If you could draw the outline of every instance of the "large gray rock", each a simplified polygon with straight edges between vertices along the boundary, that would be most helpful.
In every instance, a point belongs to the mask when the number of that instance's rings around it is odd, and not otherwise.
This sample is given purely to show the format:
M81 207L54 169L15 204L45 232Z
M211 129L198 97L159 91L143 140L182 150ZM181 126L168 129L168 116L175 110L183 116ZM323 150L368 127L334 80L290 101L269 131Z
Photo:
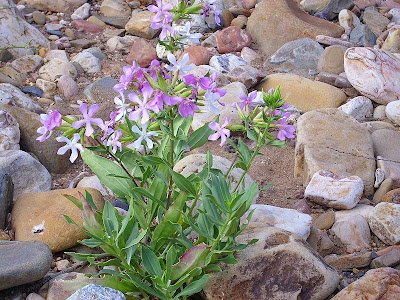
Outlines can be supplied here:
M39 241L16 242L14 241L0 241L0 290L32 282L43 278L50 269L53 258L51 251L45 244Z
M11 176L0 170L0 229L4 229L6 224L6 219L7 215L11 210L13 195L13 185L12 181Z
M239 264L231 265L220 265L223 271L219 273L213 273L203 290L207 299L233 299L237 300L262 299L286 300L291 299L305 299L322 300L329 296L336 288L339 282L339 276L333 268L326 264L322 257L300 237L282 229L262 224L252 223L247 228L237 239L237 243L246 243L253 239L259 239L256 243L250 246L243 251L238 251L236 257Z
M125 295L121 292L111 288L98 285L94 284L91 284L84 287L77 291L69 297L68 296L67 300L126 300L126 299Z
M14 185L14 193L13 197L14 201L22 194L32 192L39 192L50 191L52 184L52 180L50 174L43 165L29 154L20 150L9 150L0 152L0 170L1 170L7 173L12 177Z
M364 181L364 195L369 195L374 193L375 160L366 158L374 157L371 138L369 132L353 118L337 109L328 108L324 109L320 109L306 113L299 118L297 124L297 140L295 152L295 177L302 178L305 186L308 184L314 174L320 170L328 170L339 176L358 176Z
M0 5L3 9L0 10L0 47L8 47L12 45L19 46L25 46L28 42L33 47L48 47L49 42L38 29L27 23L23 18L16 14L16 9L13 1L5 0L0 0ZM22 48L20 49L8 49L14 56L20 56L28 54L33 54L33 50Z
M6 104L23 108L34 112L39 113L43 112L43 109L29 97L16 87L10 84L6 83L0 83L0 104Z

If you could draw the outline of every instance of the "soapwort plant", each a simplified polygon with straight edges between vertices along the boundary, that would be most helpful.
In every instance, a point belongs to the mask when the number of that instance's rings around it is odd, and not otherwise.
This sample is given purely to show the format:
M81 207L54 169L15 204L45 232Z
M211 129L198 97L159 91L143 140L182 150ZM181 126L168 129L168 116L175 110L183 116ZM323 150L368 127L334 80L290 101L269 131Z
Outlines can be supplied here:
M222 97L227 93L216 85L216 74L208 74L200 78L188 73L193 68L186 53L179 62L171 51L165 64L155 59L148 68L142 68L135 62L130 66L124 67L120 82L113 88L118 95L115 99L116 110L110 113L110 120L95 117L100 105L87 106L84 102L80 107L82 117L78 119L62 116L57 110L41 116L42 127L38 129L40 143L44 141L56 130L64 133L56 139L65 145L59 149L59 155L71 151L71 162L75 161L79 154L104 185L108 187L119 200L113 204L106 201L104 208L96 207L90 193L81 194L79 199L66 195L82 212L83 225L81 229L90 237L80 242L84 245L103 250L96 254L68 253L79 260L89 261L92 266L107 267L92 276L99 276L100 283L122 291L130 298L185 299L202 290L212 273L221 271L221 263L236 264L235 252L245 249L249 244L236 244L235 239L245 229L252 216L250 207L259 190L255 183L245 187L244 178L263 146L284 147L286 138L293 138L294 127L286 123L289 113L278 88L267 92L253 92L248 95L240 95L240 101L234 105L241 120L240 124L229 124L228 117L220 121L218 108L224 105ZM210 151L206 154L206 160L201 172L185 177L173 168L187 153L204 145L208 140L213 141L219 140L222 147L227 141L238 153L227 173L213 167L213 157ZM171 45L176 45L172 21L203 11L206 1L199 4L183 1L176 7L162 4L160 0L157 6L149 7L155 14L153 22L170 38ZM191 126L196 114L215 114L214 120L193 131ZM238 131L256 144L255 149L251 148L240 138L236 144L230 137L232 131ZM241 178L234 184L231 174L235 168L243 170ZM178 41L197 38L188 36L178 36ZM96 146L84 146L89 138ZM67 221L78 226L76 222L66 215ZM208 6L206 13L214 10Z

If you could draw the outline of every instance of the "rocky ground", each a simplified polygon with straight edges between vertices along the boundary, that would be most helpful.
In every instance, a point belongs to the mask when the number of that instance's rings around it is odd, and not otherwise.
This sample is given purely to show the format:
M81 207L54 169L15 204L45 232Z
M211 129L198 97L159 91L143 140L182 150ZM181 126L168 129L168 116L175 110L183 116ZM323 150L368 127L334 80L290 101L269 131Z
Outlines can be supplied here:
M237 101L240 93L280 87L292 113L291 121L296 127L296 141L289 141L286 149L266 148L255 161L246 182L256 181L260 186L273 182L273 188L261 193L256 201L253 219L246 233L240 237L242 243L257 237L260 241L237 255L239 264L223 268L223 273L214 275L201 294L204 299L345 299L400 299L400 43L400 0L216 0L224 26L218 27L208 18L201 16L194 20L195 30L203 34L200 45L191 46L183 50L197 66L191 73L204 76L209 70L218 74L218 84L228 91L222 100L227 106L220 108L222 116L235 117L230 104ZM118 81L123 66L135 61L145 68L155 57L165 61L166 51L157 45L156 32L149 27L152 14L145 8L152 1L102 0L13 0L0 0L0 151L0 299L90 299L90 295L102 295L100 299L126 299L122 294L96 286L96 278L87 278L82 274L95 272L94 268L77 262L64 252L72 251L87 252L92 250L77 243L84 235L74 227L67 224L61 215L66 214L79 221L79 211L61 195L68 189L70 195L89 188L98 206L116 199L80 159L72 165L66 156L55 155L60 146L53 136L43 143L36 142L39 114L56 108L64 115L78 115L81 102L102 104L99 115L106 119L113 108L115 93L112 88ZM208 148L216 155L215 164L223 170L234 157L229 147L220 148L216 143L208 143L180 162L179 171L185 175L200 166ZM212 120L213 116L203 112L194 119L193 130ZM240 174L237 170L232 173L234 182Z

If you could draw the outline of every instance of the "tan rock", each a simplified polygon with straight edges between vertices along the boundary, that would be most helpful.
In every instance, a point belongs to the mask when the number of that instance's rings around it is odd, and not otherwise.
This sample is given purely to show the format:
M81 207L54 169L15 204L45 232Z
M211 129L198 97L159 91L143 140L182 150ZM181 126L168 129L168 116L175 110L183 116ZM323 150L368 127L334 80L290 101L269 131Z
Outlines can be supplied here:
M392 202L393 198L392 196L393 194L387 198L386 194L390 193L391 189L392 189L393 181L391 178L388 178L384 180L376 191L374 195L373 200L374 203L378 203L382 201L385 202ZM400 203L400 192L399 195L399 202L397 203Z
M309 237L308 236L307 241L312 248L317 251L320 255L324 257L325 256L332 253L334 251L335 247L334 243L331 240L328 235L325 231L321 230L314 226L312 226L311 229Z
M83 222L81 218L81 211L71 202L61 194L68 194L73 196L79 198L78 192L84 193L86 189L92 196L95 204L101 210L105 204L102 196L99 191L88 188L76 188L74 189L62 189L39 193L27 193L20 196L15 203L12 212L13 217L12 224L12 228L15 232L15 239L19 241L40 240L48 245L52 252L56 252L64 250L76 245L78 241L87 237L82 231L75 226L68 223L62 215L66 215L72 218L79 226L83 226Z
M100 7L100 11L104 16L109 17L131 17L131 9L128 4L125 0L104 0L101 5Z
M272 88L280 87L282 95L287 103L305 112L321 108L337 108L345 102L347 98L345 94L339 89L326 83L310 80L310 79L293 74L278 73L269 75L257 86L258 90L264 89L265 92Z
M318 62L318 71L320 72L324 72L338 74L344 72L344 54L347 49L346 47L337 45L333 45L326 48L325 49L321 55Z
M370 216L369 221L369 225L373 233L383 242L388 245L394 245L400 243L400 204L397 204L385 202L381 202L375 206Z
M331 228L331 227L335 221L335 213L334 211L331 211L324 213L317 217L317 218L314 222L315 226L319 229L321 230L325 230Z
M151 19L154 15L155 14L149 11L140 11L138 12L133 12L131 18L128 22L125 27L126 30L129 34L137 36L148 39L152 39L158 32L158 30L154 30L150 28L151 23Z
M71 11L79 7L88 1L86 0L25 0L25 3L30 7L32 7L39 10L45 10L55 12L64 12Z
M328 170L340 176L358 176L364 181L364 195L368 195L373 194L374 190L375 170L375 161L363 158L366 157L374 157L374 154L370 135L368 131L351 117L339 110L330 108L332 109L321 109L305 113L298 119L297 126L297 140L295 154L295 176L303 179L304 187L308 184L315 172L322 170Z
M257 5L247 22L247 30L263 52L267 55L271 55L287 42L306 37L313 39L318 35L326 35L334 37L340 37L344 30L341 26L332 23L322 19L309 15L301 9L295 1L291 0L265 0Z
M371 262L372 258L372 252L367 252L365 253L355 253L351 254L343 255L332 254L324 257L324 258L328 264L337 269L343 269L360 268L368 266Z
M381 202L387 202L391 203L400 204L400 188L392 190L384 194L381 200ZM391 180L389 179L388 179L386 180Z
M39 69L39 75L42 79L50 81L55 81L60 77L63 75L67 75L74 79L77 77L77 71L73 64L67 61L56 58L55 58L43 66Z

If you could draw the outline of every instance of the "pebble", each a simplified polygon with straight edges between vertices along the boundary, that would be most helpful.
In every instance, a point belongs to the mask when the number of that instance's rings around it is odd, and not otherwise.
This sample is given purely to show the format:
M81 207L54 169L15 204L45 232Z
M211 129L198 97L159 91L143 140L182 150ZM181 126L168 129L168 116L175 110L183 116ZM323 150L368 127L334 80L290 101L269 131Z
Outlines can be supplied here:
M312 226L311 229L309 237L307 239L307 243L323 257L330 254L334 251L335 247L334 243L332 242L327 233L321 230L314 226Z
M398 101L393 101L387 104L385 112L386 112L386 115L391 121L400 126L400 100L396 100Z
M39 87L35 86L23 86L22 88L21 86L21 91L32 96L36 97L40 97L42 96L44 92Z
M85 49L90 47L96 44L96 41L87 39L76 39L78 40L74 40L70 41L72 47L74 47L78 49Z
M36 80L36 86L40 88L43 92L47 94L55 92L57 87L56 83L51 81L44 80L40 78Z
M232 20L231 24L229 25L234 26L235 26L241 29L242 29L246 26L248 18L247 17L243 15L240 15L238 16Z
M128 4L127 1L121 0L104 0L101 5L100 7L100 11L104 16L109 17L121 16L126 17L131 17L131 9Z
M127 57L126 58L126 62L131 65L135 61L140 65L138 66L145 68L149 66L151 62L155 59L157 59L157 53L155 47L150 44L147 40L142 38L138 38L133 44ZM121 39L125 41L127 41L122 38ZM129 42L125 43L129 45ZM111 46L114 47L114 45Z
M62 260L56 261L56 269L57 267L58 271L61 271L65 269L69 266L70 262L68 260L64 259Z
M77 72L74 66L70 62L56 58L54 58L46 64L39 69L39 75L42 79L55 82L57 79L63 75L67 75L71 77L72 78L76 78L77 74Z
M396 244L400 242L400 204L389 203L385 202L381 202L376 205L373 210L370 216L369 221L369 225L373 233L383 242L388 245L392 245Z
M388 18L387 18L377 11L370 9L366 10L365 9L363 16L363 20L362 20L371 30L376 36L379 36L386 28L386 27L389 23L390 22Z
M231 26L224 29L219 32L216 37L217 41L217 46L218 52L222 54L241 51L245 47L249 47L252 40L250 34L245 30L235 26Z
M396 248L395 248L390 251L372 260L370 267L374 269L384 267L390 267L396 265L400 263L400 250Z
M11 61L13 58L13 54L8 50L1 50L0 53L0 61L5 62Z
M93 47L89 48L83 51L84 52L88 52L95 56L97 58L101 61L105 60L107 57L102 51L99 47Z
M66 28L64 34L65 32L65 35L69 38L73 40L75 39L75 34L73 30L69 28Z
M316 227L321 230L325 230L331 228L335 221L335 212L333 211L328 211L330 212L326 212L317 217L317 219L313 222Z
M75 10L71 16L71 19L74 20L84 20L88 18L90 14L90 10L91 6L89 3L84 3L84 4Z
M364 121L368 118L372 117L373 111L373 106L372 101L368 98L363 96L359 96L352 99L348 100L348 102L339 107L340 110L353 117L358 121L360 122Z
M106 26L106 23L105 23L101 20L95 16L92 16L88 18L88 22L90 22L99 26L102 27Z
M69 62L69 59L67 54L65 50L50 50L46 53L45 58L48 61L50 61L55 58Z
M105 24L110 25L116 28L123 29L123 31L125 31L125 27L129 20L129 19L130 18L117 16L113 17L109 17L97 16L100 20L104 22Z
M151 19L154 15L155 14L149 11L140 11L138 12L133 12L131 18L125 26L126 31L130 34L136 36L141 37L147 39L152 39L158 32L158 30L155 30L150 27L151 23Z
M46 31L61 31L62 28L64 28L64 25L61 24L47 23L45 26Z
M75 62L81 65L84 70L88 73L93 73L100 72L101 70L101 64L100 60L91 53L89 52L81 52L72 59L71 62Z
M344 54L347 49L346 47L338 45L333 45L325 48L319 58L318 63L318 72L325 72L329 73L338 74L344 72Z
M65 99L69 100L68 99L76 95L78 95L79 91L78 85L77 84L72 78L67 75L64 75L60 77L57 83L57 85L59 89L62 93Z
M248 47L244 47L241 52L241 58L242 58L247 62L252 65L253 64L258 64L262 62L262 57L255 51Z
M302 199L299 199L292 208L302 213L311 215L312 211L306 200Z
M86 300L90 299L103 300L126 300L126 299L125 295L121 292L111 288L93 284L90 284L86 286L77 291L69 297L68 296L67 300Z
M373 118L375 119L382 120L386 118L386 106L384 105L377 105L379 106L375 107L373 114Z
M71 24L75 29L84 33L90 33L94 34L99 33L103 31L103 27L93 23L86 20L75 20L71 22Z
M35 23L40 25L44 25L46 22L46 17L44 13L40 11L35 11L32 13L32 17Z

